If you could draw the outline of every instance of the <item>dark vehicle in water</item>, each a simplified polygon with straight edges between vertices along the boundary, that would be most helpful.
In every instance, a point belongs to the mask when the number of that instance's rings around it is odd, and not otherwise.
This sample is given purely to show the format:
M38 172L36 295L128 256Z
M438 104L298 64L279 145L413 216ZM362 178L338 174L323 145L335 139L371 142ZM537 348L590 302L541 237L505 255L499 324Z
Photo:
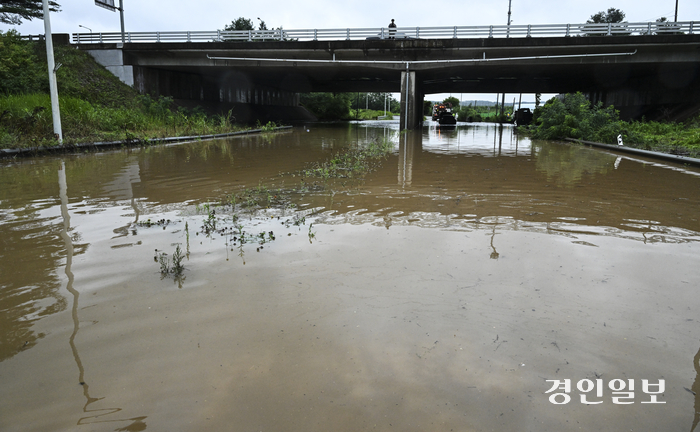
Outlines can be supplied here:
M514 112L512 120L516 126L527 125L531 123L533 118L533 112L528 108L520 108Z
M451 111L451 103L440 103L433 106L432 116L432 120L437 122L441 125L456 125L456 120L454 116Z

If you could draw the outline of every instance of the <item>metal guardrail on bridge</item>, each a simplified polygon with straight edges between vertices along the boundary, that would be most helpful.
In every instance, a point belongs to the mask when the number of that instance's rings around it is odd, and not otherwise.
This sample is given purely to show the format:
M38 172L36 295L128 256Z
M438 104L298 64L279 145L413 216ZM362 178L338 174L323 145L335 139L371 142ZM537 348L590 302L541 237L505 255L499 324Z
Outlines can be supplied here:
M289 30L284 29L237 31L179 31L157 32L126 32L123 40L130 43L147 42L210 42L233 41L296 41L390 39L400 40L411 39L476 38L557 37L586 36L695 34L700 31L700 22L688 21L686 22L648 22L638 23L570 24L510 25L434 27L401 27L393 34L386 28L307 29ZM77 44L90 43L122 43L122 35L119 31L107 33L72 33L72 42Z

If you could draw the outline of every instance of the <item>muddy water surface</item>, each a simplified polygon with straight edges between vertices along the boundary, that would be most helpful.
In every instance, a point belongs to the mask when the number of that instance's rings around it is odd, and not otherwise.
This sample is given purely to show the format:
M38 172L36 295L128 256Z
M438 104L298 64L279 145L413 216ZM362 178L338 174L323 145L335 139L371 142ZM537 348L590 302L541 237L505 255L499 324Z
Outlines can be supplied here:
M309 126L280 134L157 147L0 162L0 431L155 431L198 430L326 431L649 430L700 431L700 170L633 158L565 144L529 141L509 128L464 124L447 131L428 125L418 134L397 135L397 123ZM297 172L310 163L377 139L391 139L395 151L364 179L309 179ZM254 211L217 205L249 187L284 196L288 205ZM170 258L178 245L186 253L184 277L162 276L156 254L165 250ZM230 232L207 235L202 228L211 216L221 229L242 230L267 240L237 244Z

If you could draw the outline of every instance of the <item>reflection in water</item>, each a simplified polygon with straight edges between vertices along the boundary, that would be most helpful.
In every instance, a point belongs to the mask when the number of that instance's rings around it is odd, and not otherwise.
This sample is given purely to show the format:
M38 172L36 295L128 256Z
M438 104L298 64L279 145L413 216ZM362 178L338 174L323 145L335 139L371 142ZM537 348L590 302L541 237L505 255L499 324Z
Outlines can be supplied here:
M560 145L556 146L543 142L533 142L532 147L537 159L537 170L546 174L548 181L552 181L561 186L572 186L579 182L585 175L592 176L596 174L605 174L612 168L618 169L619 161L614 159L608 154L591 150L584 147L573 145Z
M70 222L70 215L68 209L68 201L65 163L63 162L58 172L59 193L61 202L61 214L63 221L63 227L61 234L66 251L65 273L67 278L66 289L73 297L73 302L71 312L73 323L73 330L69 339L69 344L79 372L78 382L83 388L83 392L86 402L83 407L83 412L90 415L78 419L77 425L83 425L97 423L108 423L128 421L132 422L128 427L116 429L129 432L146 430L145 417L126 419L98 420L103 417L119 412L122 408L113 408L91 409L90 405L105 398L99 398L91 397L89 393L89 386L85 379L85 370L76 345L75 340L79 330L79 320L78 313L80 293L74 287L74 275L72 271L72 266L74 251L74 247L69 233L71 229Z
M699 349L693 360L693 366L695 370L696 374L696 378L691 388L694 395L694 419L690 431L694 432L700 422L700 349Z
M181 370L202 369L202 382L209 378L218 386L222 362L206 368L206 355L200 356L199 338L221 323L206 323L212 305L204 300L190 312L183 310L188 319L176 324L170 311L149 321L158 330L149 336L142 331L146 317L126 307L112 311L113 303L134 304L146 297L180 299L199 293L205 298L218 289L226 292L218 307L241 306L241 318L257 314L244 297L251 293L265 293L260 312L271 308L274 284L263 284L265 289L250 289L252 279L271 277L282 268L304 288L309 280L329 275L322 297L337 295L341 286L357 302L356 290L366 286L363 273L370 266L351 268L340 274L324 256L308 254L331 244L340 231L354 229L340 224L377 225L387 242L378 246L397 255L412 252L419 256L413 271L384 271L384 262L373 275L378 281L400 279L403 287L430 283L423 276L425 262L434 254L423 254L424 248L435 252L435 264L452 261L465 272L454 281L487 275L478 290L492 288L500 277L514 271L513 281L522 280L519 269L548 281L547 258L529 256L524 250L538 250L537 238L556 244L562 261L578 279L597 277L606 264L594 259L613 245L623 245L621 255L642 249L651 255L680 250L686 262L697 254L694 243L700 242L700 177L691 169L643 163L590 149L547 142L533 142L514 133L510 126L470 125L449 130L433 128L397 135L395 152L361 184L346 189L319 180L319 188L290 194L297 208L306 209L309 238L321 224L336 225L319 228L324 241L313 241L312 249L284 253L296 236L305 238L307 227L277 245L275 267L257 267L270 255L254 253L244 267L242 244L239 250L241 260L226 260L227 269L262 272L249 278L222 280L219 287L206 285L216 267L217 253L201 250L222 242L194 242L193 260L202 267L192 269L193 283L202 282L199 288L168 291L172 286L158 285L156 268L147 269L144 260L152 264L150 247L122 243L135 230L148 245L157 235L135 226L140 218L173 215L197 203L217 202L230 193L260 185L294 190L299 178L290 176L310 162L326 159L339 150L389 135L390 128L338 125L265 137L242 137L209 142L124 150L95 154L67 156L58 169L60 204L55 197L57 159L26 160L0 169L0 211L0 367L20 369L28 358L41 369L42 378L56 378L39 353L47 346L59 345L69 364L76 363L83 392L74 396L83 408L78 424L129 425L115 430L132 431L146 430L146 416L127 418L138 402L123 396L134 386L109 387L110 372L114 374L115 356L95 356L94 342L113 332L112 344L134 356L135 342L160 337L166 321L176 335L173 339L138 353L144 366L159 369L162 352L174 353L169 359L187 358ZM537 320L513 313L521 302L538 302L540 298L515 299L508 306L478 302L476 289L458 287L460 299L481 307L474 316L504 319ZM618 277L614 291L588 282L580 294L592 293L591 303L579 299L571 308L575 315L596 309L607 295L633 293L634 283L624 284L626 275L605 269ZM71 299L72 332L58 329L37 348L13 358L19 351L31 349L43 335L32 328L40 317L66 310ZM242 367L252 377L265 351L277 343L265 335L257 350L242 342L247 358L231 360L230 368ZM452 305L447 301L425 317L437 325L460 326L466 315L449 322ZM699 432L700 350L693 361L697 377L691 389L696 393L693 432ZM80 329L79 315L103 320L105 310L113 313L111 327L103 325ZM183 241L182 226L159 235L164 243ZM338 250L356 248L360 255L373 252L349 236L347 244L339 245ZM466 265L459 247L448 257L440 252L462 241L469 260ZM258 331L267 332L268 316L261 327L249 327L250 341L257 343ZM406 317L428 307L422 292ZM83 360L87 363L93 393L109 391L109 397L91 397ZM118 378L138 378L143 371L130 370L127 362ZM132 266L141 273L114 276L114 268ZM329 329L362 329L347 322L330 322ZM140 412L154 418L153 410L171 409L162 402ZM575 268L577 259L566 259L573 250L589 267ZM62 395L76 393L68 384L53 391ZM542 271L525 266L529 258L537 259ZM574 317L572 323L588 326L590 317ZM318 319L318 323L343 316L331 312ZM352 334L352 347L362 349L360 336ZM133 329L134 339L121 334L120 326ZM326 346L329 352L347 353L336 348L331 338ZM402 302L406 292L402 289L389 299ZM613 327L603 326L600 340L604 340ZM419 244L409 236L428 232ZM110 399L122 408L101 408ZM15 391L25 383L9 377ZM67 317L67 312L47 321L53 324ZM406 240L404 251L394 248L395 242ZM654 285L644 295L662 295ZM158 394L157 384L141 394ZM620 318L617 329L634 321ZM382 290L374 290L364 298L376 298ZM79 299L95 308L81 310ZM74 411L66 410L65 416L73 423ZM533 246L516 243L518 238L533 242ZM117 284L123 280L131 282L124 290ZM566 310L569 299L562 297L560 305ZM73 359L64 347L68 337ZM66 277L66 290L61 296L62 278ZM277 327L270 334L286 337ZM201 335L186 332L199 326ZM528 353L529 345L512 357ZM470 345L478 354L478 339ZM173 384L172 389L184 389L185 384ZM293 294L294 302L308 297ZM415 326L415 322L403 321L407 328ZM0 393L10 401L11 391ZM313 301L308 305L316 307L323 302ZM575 328L569 334L583 334ZM291 265L284 260L293 255ZM216 391L206 388L206 396ZM469 247L477 248L472 257ZM232 316L228 309L221 316ZM72 225L80 227L80 236Z
M496 250L495 246L494 245L494 240L496 233L496 226L494 223L492 230L490 245L492 249L492 251L490 255L490 259L497 259L499 258L499 254Z
M420 153L422 145L422 137L419 132L414 131L410 131L402 134L399 139L398 176L398 184L403 188L410 187L412 182L414 158L417 153Z

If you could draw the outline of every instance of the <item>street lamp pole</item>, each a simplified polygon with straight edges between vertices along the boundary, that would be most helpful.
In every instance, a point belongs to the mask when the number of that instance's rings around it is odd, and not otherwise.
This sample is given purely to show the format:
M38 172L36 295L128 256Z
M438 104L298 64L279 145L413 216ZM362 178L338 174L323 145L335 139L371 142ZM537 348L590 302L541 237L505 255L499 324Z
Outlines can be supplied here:
M124 15L123 0L120 0L119 3L120 18L121 30L121 35L122 43L125 43L125 34Z
M48 0L43 0L43 16L45 31L45 35L47 58L49 78L50 95L52 112L54 134L59 143L62 144L63 139L62 134L59 103L56 76L56 71L61 65L55 66L50 19L50 12L48 2Z
M676 0L675 5L675 13L674 22L678 22L678 0Z
M511 6L512 0L509 0L508 14L508 18L507 25L508 26L507 33L507 37L509 37L510 28L509 28L511 24Z

